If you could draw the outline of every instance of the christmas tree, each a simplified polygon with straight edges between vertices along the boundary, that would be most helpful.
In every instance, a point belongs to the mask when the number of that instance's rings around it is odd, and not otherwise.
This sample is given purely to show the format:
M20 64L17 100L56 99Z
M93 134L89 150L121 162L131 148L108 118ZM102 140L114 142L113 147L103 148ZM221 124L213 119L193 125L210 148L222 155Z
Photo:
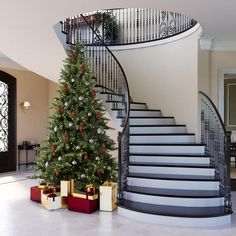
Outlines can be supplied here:
M77 188L82 189L88 184L93 184L97 189L106 180L116 181L117 169L117 164L115 159L111 156L110 151L114 150L115 146L114 141L110 139L106 132L110 128L107 124L107 120L104 116L104 108L101 101L96 96L96 92L94 88L95 84L93 73L89 70L88 62L84 56L84 48L80 43L68 49L68 58L65 59L64 67L61 72L60 85L58 92L59 96L54 101L51 108L55 111L50 118L48 130L49 132L48 137L44 140L39 157L37 161L36 169L39 174L33 177L42 179L47 182L55 184L59 184L60 180L67 180L74 179L78 184Z

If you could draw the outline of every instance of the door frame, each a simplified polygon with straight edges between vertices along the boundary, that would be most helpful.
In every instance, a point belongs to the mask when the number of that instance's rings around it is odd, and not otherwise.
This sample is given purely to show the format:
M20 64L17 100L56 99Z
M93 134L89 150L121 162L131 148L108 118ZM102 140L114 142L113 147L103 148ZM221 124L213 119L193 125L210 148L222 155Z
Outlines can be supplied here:
M236 76L236 68L230 68L226 69L220 69L219 72L219 90L218 88L219 97L218 95L219 112L223 121L224 121L224 86L225 74L235 74L235 78ZM230 79L229 77L228 79Z
M11 109L8 110L8 116L10 121L11 119L10 128L8 129L9 143L9 148L10 152L9 155L11 156L11 160L8 159L8 161L6 169L2 170L0 168L0 172L11 171L15 171L17 166L16 159L16 120L17 116L16 105L16 97L17 93L16 88L16 78L9 74L1 70L0 69L0 73L1 81L2 81L8 85L10 89L8 91L8 100L11 104Z

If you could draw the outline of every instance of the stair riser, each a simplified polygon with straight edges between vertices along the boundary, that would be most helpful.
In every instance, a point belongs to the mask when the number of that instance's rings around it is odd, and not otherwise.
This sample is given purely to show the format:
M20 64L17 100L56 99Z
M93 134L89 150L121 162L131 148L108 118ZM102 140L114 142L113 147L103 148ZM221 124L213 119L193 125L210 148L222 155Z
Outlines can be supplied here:
M210 163L210 158L206 157L202 158L203 157L180 157L156 156L132 156L131 154L130 158L130 162L139 163L139 162L154 163L158 164L167 163L172 164L170 163L177 164L189 164L193 165L196 164L209 165Z
M169 133L186 133L186 127L172 126L174 127L130 127L130 134L142 134L149 133L151 134L156 133L160 133L160 134L164 133L168 134Z
M139 104L131 103L130 105L130 109L141 109L146 110L147 108L148 107L144 104Z
M206 207L223 206L224 204L224 200L222 197L214 198L181 198L175 197L159 196L142 194L129 192L124 192L124 198L127 200L151 204L165 205L170 206L174 206L193 207Z
M214 177L214 169L202 168L190 168L172 167L164 167L138 166L129 166L129 172L132 173L140 173L159 174L165 174L182 175L186 175L207 176Z
M137 117L135 116L142 117L161 117L162 115L160 111L147 111L149 110L145 111L132 111L131 109L130 114L130 116Z
M128 177L128 185L131 186L137 186L144 187L142 186L153 188L175 189L198 190L219 190L219 183L216 181L201 181L181 180L182 181L174 180L155 179L143 178L138 178Z
M165 143L194 143L195 141L195 136L193 135L178 135L160 136L146 136L142 135L144 136L130 136L130 143L148 143L152 144Z
M174 125L175 123L174 119L172 118L144 118L146 119L142 118L130 118L130 125Z
M122 97L121 96L113 95L106 95L107 100L112 101L122 101Z
M137 220L150 223L159 224L170 226L191 227L218 227L224 225L230 225L231 221L231 216L229 215L217 217L209 217L197 218L179 217L156 215L148 214L135 211L134 211L120 207L118 207L118 214L123 216L126 217Z
M204 154L204 147L202 146L182 146L184 145L178 146L160 146L162 145L154 146L156 145L151 146L135 145L129 145L130 153L147 153L151 154L162 153L185 154Z

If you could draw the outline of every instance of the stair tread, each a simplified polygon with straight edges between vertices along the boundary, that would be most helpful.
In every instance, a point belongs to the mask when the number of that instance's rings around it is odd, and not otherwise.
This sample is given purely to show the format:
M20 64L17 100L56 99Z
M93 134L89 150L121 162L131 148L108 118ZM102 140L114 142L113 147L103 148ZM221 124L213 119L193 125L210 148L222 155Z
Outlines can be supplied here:
M130 104L141 104L146 105L146 103L140 102L130 102Z
M188 197L195 198L212 198L221 197L219 191L215 190L192 190L174 189L154 188L145 187L133 186L127 186L127 189L124 191L142 194L151 195L164 196L169 197L173 197L190 198Z
M124 95L110 92L102 92L104 91L100 92L100 94L104 94L111 95L119 96L123 97Z
M192 133L136 133L132 134L131 132L130 136L193 136L196 134Z
M194 181L217 181L214 176L196 175L189 175L171 174L159 174L141 173L133 173L133 172L128 174L128 177L140 178L153 179L173 180L177 180Z
M156 157L163 156L178 157L195 157L199 158L197 157L206 158L210 158L210 156L205 154L185 154L187 153L181 154L177 154L169 153L171 154L165 153L159 153L155 154L151 153L129 153L129 155L136 156L158 156Z
M130 161L129 166L148 166L153 167L151 166L156 167L173 167L190 168L202 168L213 169L215 168L208 165L210 164L197 164L193 163L195 164L188 163L190 164L186 163L163 163L147 162L131 162Z
M128 145L139 146L200 146L204 147L205 146L204 144L192 143L159 143L155 144L149 143L131 143Z
M154 125L144 124L146 125L129 125L129 127L186 127L186 125L172 124L168 124Z
M149 118L154 119L174 119L174 117L172 116L167 117L169 116L131 116L128 118L133 119L151 119Z
M176 206L160 205L144 203L127 200L123 200L121 204L118 206L131 210L149 214L162 215L166 216L181 217L197 217L201 218L208 217L213 217L229 215L231 213L226 213L224 212L224 208L223 206L211 207L190 207Z
M159 112L162 110L158 109L144 109L146 110L142 109L130 109L130 111L149 111L153 112L157 111Z

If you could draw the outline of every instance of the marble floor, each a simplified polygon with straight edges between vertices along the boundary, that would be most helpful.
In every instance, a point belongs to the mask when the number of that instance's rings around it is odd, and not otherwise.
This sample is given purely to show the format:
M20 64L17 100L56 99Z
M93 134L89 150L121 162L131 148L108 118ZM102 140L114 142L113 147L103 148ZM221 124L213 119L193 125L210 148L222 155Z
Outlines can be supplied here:
M40 205L29 200L29 187L38 183L36 180L26 179L31 174L26 171L22 172L12 172L0 174L0 235L5 236L72 236L76 235L85 236L139 236L143 235L148 236L156 235L161 236L184 236L198 236L202 235L207 236L219 236L236 235L236 192L232 192L234 214L232 216L232 224L224 227L210 228L191 228L169 227L156 224L150 224L129 219L118 215L116 211L112 213L108 212L100 212L98 211L90 215L68 211L67 209L63 209L54 211L48 211Z

